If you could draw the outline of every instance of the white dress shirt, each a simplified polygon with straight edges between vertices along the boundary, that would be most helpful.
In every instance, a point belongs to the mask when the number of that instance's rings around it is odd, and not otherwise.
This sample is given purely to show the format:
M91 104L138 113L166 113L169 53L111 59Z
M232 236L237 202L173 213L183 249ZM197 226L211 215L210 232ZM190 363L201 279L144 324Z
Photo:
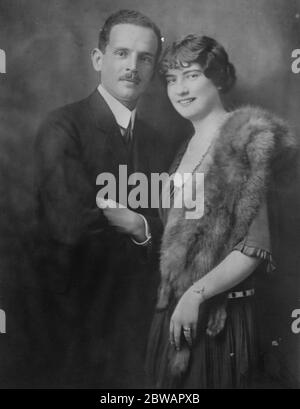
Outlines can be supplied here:
M131 130L133 130L135 120L136 112L136 108L131 111L119 101L114 97L100 84L97 89L111 110L121 130L121 132L123 135L131 120Z

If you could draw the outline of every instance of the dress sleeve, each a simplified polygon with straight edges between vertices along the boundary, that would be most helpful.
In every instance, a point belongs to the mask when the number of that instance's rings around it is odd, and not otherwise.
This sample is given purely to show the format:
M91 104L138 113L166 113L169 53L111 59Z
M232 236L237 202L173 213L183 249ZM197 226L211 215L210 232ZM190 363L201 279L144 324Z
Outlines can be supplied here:
M260 258L267 261L267 272L272 272L276 269L276 265L273 259L272 255L270 235L269 222L268 217L268 213L266 201L264 201L261 206L257 215L250 226L247 234L244 239L239 242L232 250L237 250L248 256Z

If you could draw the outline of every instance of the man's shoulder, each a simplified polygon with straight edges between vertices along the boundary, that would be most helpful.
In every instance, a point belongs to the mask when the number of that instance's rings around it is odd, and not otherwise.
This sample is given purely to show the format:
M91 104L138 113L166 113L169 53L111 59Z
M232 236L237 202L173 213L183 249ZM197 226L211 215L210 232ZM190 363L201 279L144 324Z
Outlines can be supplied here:
M49 112L40 123L37 131L36 138L37 143L48 144L49 135L53 141L56 140L60 143L68 143L71 141L79 142L86 133L94 133L95 119L90 108L90 101L93 94L92 94L85 98L59 107Z
M81 100L65 105L50 111L40 123L35 138L35 145L36 149L46 151L61 151L68 147L75 145L80 141L81 127L88 122L88 98L86 98Z
M43 124L53 124L62 122L63 123L75 123L85 119L88 114L88 101L90 97L86 97L86 98L64 105L53 110L48 113L42 123Z

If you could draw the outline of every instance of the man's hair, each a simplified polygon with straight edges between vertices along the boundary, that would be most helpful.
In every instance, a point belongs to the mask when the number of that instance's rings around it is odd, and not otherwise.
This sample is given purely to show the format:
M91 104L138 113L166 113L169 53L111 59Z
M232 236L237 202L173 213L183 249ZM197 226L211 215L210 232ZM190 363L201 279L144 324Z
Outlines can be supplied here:
M113 26L120 24L130 24L138 26L152 29L155 34L157 38L157 45L156 62L160 55L162 48L162 40L161 33L159 29L155 23L149 18L138 11L124 9L116 12L109 16L105 22L99 34L98 48L104 53L107 43L108 45L110 33Z
M221 93L226 93L234 86L236 79L235 69L233 65L229 60L228 55L223 46L214 39L206 36L201 36L190 34L182 39L171 44L166 50L160 65L160 72L164 77L169 69L184 68L194 63L199 63L204 75L211 80Z

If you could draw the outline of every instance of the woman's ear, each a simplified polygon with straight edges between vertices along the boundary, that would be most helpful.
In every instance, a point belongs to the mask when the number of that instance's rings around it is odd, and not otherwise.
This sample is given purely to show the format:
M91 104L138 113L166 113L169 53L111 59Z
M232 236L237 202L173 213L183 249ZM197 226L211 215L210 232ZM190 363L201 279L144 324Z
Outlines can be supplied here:
M101 72L102 67L103 53L100 49L96 48L95 47L92 51L91 56L93 66L96 72Z

